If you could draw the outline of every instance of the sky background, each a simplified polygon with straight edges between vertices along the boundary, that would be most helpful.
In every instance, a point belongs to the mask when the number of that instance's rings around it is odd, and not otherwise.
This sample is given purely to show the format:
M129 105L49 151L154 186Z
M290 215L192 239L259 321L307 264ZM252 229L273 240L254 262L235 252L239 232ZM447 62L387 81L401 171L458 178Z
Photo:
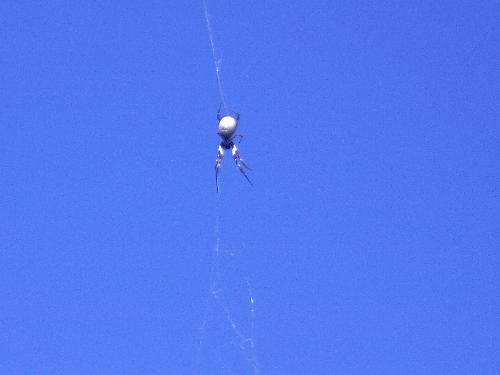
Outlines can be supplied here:
M240 111L241 154L252 169L253 188L244 180L227 153L220 173L221 194L216 194L213 168L218 144L216 113L220 100L201 1L42 2L2 1L0 9L0 374L254 374L250 352L230 324L254 343L256 364L261 374L500 374L499 145L499 3L484 1L239 1L207 0L222 64L224 91L230 106ZM210 293L216 283L219 300Z

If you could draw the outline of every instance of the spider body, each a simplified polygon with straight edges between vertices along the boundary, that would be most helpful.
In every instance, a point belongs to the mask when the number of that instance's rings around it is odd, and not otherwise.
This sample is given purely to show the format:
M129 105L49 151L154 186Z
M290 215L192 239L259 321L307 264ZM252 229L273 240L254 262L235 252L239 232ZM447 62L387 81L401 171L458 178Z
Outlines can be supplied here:
M227 141L231 139L234 135L238 124L238 120L237 119L233 117L228 115L223 117L219 120L218 129L218 133L221 137L223 141L228 143Z
M248 182L253 185L245 172L250 169L244 162L239 153L238 149L233 141L236 137L240 137L240 142L242 137L243 136L235 134L237 128L240 115L238 112L233 112L229 115L222 115L222 105L217 113L218 127L218 134L221 138L221 141L219 145L215 166L215 172L217 193L219 191L218 176L223 156L225 150L231 149L232 156L237 166Z

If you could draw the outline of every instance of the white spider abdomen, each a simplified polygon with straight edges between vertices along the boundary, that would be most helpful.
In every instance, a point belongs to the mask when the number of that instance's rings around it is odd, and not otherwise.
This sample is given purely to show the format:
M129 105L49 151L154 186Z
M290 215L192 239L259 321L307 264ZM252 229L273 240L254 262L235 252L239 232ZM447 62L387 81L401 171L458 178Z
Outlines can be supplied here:
M236 129L237 123L236 119L230 116L225 116L219 121L218 132L219 134L223 136L229 137L234 133Z

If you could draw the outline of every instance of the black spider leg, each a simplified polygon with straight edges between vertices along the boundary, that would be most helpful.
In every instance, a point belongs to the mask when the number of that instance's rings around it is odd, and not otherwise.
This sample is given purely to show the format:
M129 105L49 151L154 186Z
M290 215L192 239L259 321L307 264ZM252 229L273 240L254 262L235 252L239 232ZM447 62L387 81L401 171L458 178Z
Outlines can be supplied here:
M218 176L220 168L221 168L221 164L223 156L223 149L222 145L219 145L217 156L215 164L215 170L216 188L218 193L219 191Z
M217 113L217 120L219 121L224 117L221 112L223 108L222 105L223 105L221 101ZM228 110L232 112L236 115L235 117L233 116L231 117L234 117L236 121L239 121L240 117L240 113L233 110L229 108L225 108L223 109Z
M237 134L233 136L232 139L239 138L238 143L239 144L240 144L244 136L240 134Z
M240 171L244 176L249 183L253 186L253 184L249 178L246 173L247 170L251 170L251 168L249 168L241 157L237 148L235 144L233 142L231 146L232 151L232 155L235 162Z
M217 120L220 121L222 117L221 114L222 106L222 102L221 102L219 107L218 109L217 116Z

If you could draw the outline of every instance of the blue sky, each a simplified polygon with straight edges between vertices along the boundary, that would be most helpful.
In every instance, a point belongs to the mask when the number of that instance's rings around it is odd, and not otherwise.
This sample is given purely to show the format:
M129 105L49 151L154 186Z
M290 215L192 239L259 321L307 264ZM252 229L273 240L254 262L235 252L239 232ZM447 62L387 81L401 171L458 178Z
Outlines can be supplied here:
M220 195L216 194L213 168L218 142L215 117L219 102L216 79L201 1L187 2L52 2L8 1L1 4L0 218L0 374L253 374L253 369L230 322L255 343L255 356L261 374L495 374L499 372L499 176L498 4L491 2L433 1L413 2L251 1L208 1L218 48L221 54L225 96L232 107L240 111L241 153L252 170L253 189L242 177L229 156L222 162ZM209 291L215 280L224 298L220 305ZM219 241L218 269L212 272L217 236ZM249 295L256 301L252 315Z

